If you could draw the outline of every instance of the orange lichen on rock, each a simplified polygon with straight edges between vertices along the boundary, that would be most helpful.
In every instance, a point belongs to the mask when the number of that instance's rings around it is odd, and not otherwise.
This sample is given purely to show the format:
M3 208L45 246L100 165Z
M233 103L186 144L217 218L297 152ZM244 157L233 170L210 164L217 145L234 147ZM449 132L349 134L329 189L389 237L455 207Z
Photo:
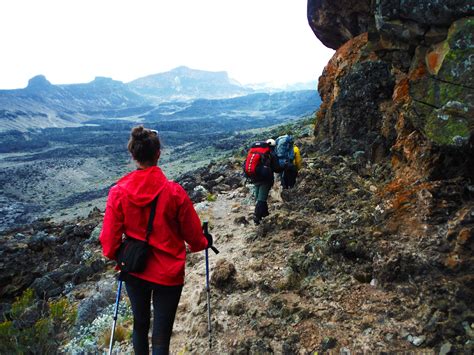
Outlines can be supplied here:
M365 59L376 59L375 53L364 50L368 43L368 34L364 33L348 41L337 50L324 69L322 74L319 79L318 84L318 91L322 100L321 105L316 115L316 123L315 132L317 132L318 128L327 117L326 116L332 105L339 93L338 80L349 72L353 65Z
M409 73L409 77L410 81L416 81L426 76L427 74L427 70L425 60L425 51L418 50L416 56L414 59L412 64L413 66Z
M451 269L455 269L460 266L461 260L458 254L454 253L451 253L446 259L444 263L446 267L450 268Z
M470 240L474 233L474 230L471 228L463 228L459 233L458 235L457 242L462 245L463 245L467 244L469 240Z
M405 180L398 178L385 186L381 191L380 195L383 196L392 196L390 200L394 210L404 209L409 203L416 202L417 198L417 193L422 190L428 190L432 188L432 184L426 182L421 184L413 185L410 184Z
M427 175L432 167L437 156L433 153L433 148L429 141L418 130L414 130L409 127L397 127L397 131L401 133L392 147L392 166L394 169L396 176L404 179L404 180L413 182Z
M428 53L427 53L425 62L428 70L431 74L436 75L441 67L443 62L446 55L449 50L449 47L446 41L438 44L434 46L432 50Z
M428 69L433 74L437 72L436 68L439 67L441 59L439 53L435 52L430 52L432 53L428 53L426 59L427 59L427 63Z
M408 78L404 78L401 80L396 84L392 98L395 104L400 103L406 103L410 100L409 94L409 90L410 86Z
M418 183L414 183L401 178L396 178L379 191L380 198L385 201L384 205L387 211L386 229L392 232L405 232L414 237L419 237L427 234L427 227L423 218L426 214L428 209L433 205L431 199L433 190L437 188L436 183L430 182Z

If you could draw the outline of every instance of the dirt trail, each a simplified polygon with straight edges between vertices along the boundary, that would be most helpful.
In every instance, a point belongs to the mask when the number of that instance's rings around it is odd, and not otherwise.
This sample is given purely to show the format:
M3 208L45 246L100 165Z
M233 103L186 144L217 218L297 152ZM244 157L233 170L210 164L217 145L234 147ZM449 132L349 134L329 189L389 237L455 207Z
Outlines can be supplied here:
M276 182L269 199L270 215L259 226L255 226L251 218L254 206L248 186L240 187L233 191L219 194L215 202L204 202L196 206L201 218L209 221L220 255L210 254L211 275L219 270L220 275L230 263L235 267L235 274L229 276L221 286L211 285L211 298L213 326L213 350L208 349L204 252L188 256L186 282L177 315L171 345L172 354L194 353L233 354L262 353L305 354L315 351L384 351L388 349L413 350L415 344L425 351L434 350L423 346L424 337L420 319L413 313L418 301L410 297L410 290L385 290L377 286L377 280L364 280L363 265L359 260L364 257L364 244L348 245L348 259L341 260L337 250L331 256L326 249L317 250L323 241L321 237L354 217L355 211L362 214L364 207L373 210L373 206L356 205L354 210L336 203L334 208L308 215L304 208L297 209L299 196L292 201L283 202ZM362 276L347 271L347 267L362 270ZM367 182L356 182L358 187L369 191ZM347 191L353 189L350 181L341 183ZM304 193L304 180L296 192ZM222 267L217 262L223 259L227 262ZM313 196L302 197L313 201ZM340 199L348 199L341 194ZM356 248L361 245L362 252Z
M235 266L236 276L227 287L221 288L211 285L211 297L213 328L213 350L208 351L206 300L205 295L205 265L203 253L189 256L186 282L177 315L171 344L172 354L193 353L256 353L307 353L322 345L331 348L337 340L338 344L354 348L370 350L366 345L380 339L382 334L387 334L390 340L397 322L385 322L383 331L375 333L370 326L385 312L394 296L367 284L362 284L349 277L338 281L327 281L321 278L313 279L311 288L316 291L309 297L297 290L291 290L291 280L288 263L291 254L303 248L302 244L295 241L295 231L273 229L270 221L264 222L259 226L235 222L244 218L249 221L254 207L248 189L240 188L234 192L218 195L216 201L202 204L197 207L202 218L210 220L216 245L220 251L219 255L210 254L211 275L215 271L217 260L224 259ZM282 204L278 189L275 185L269 201L271 214L276 218L284 218L277 211Z
M220 253L217 255L209 251L209 262L211 275L215 268L217 260L225 259L233 263L236 269L247 274L249 260L247 256L245 238L248 234L255 230L253 223L248 225L233 222L238 217L251 215L254 207L249 197L249 193L242 192L242 187L238 190L228 193L222 193L218 195L216 201L202 203L197 206L201 219L209 221L211 232L214 238L214 242ZM189 254L186 272L186 281L177 314L171 345L172 352L176 354L189 351L201 353L207 349L207 315L205 287L205 263L204 252ZM211 303L213 320L218 319L221 325L228 323L226 315L221 304L217 306L216 302L223 302L216 297L216 289L211 284ZM213 337L213 347L222 349L222 335L216 332Z

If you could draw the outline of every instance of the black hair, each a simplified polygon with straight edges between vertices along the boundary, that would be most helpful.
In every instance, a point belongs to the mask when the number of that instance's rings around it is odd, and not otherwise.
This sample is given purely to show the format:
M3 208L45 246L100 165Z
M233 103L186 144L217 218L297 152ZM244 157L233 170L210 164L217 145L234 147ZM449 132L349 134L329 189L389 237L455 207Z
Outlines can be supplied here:
M161 148L161 143L157 133L149 129L146 129L141 125L133 128L132 129L129 141L128 142L128 149L132 155L133 159L141 163L149 163L153 162Z

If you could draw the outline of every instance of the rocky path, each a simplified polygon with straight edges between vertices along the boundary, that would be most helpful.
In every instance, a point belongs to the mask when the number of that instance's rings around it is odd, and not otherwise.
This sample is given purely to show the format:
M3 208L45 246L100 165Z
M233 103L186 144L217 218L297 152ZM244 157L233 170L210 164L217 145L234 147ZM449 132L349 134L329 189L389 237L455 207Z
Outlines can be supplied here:
M245 239L247 234L255 227L249 227L247 220L242 219L242 215L249 215L253 208L245 193L238 191L219 194L215 202L203 202L197 206L201 219L209 221L215 244L220 253L217 255L212 252L209 253L209 262L211 273L215 272L217 261L225 260L232 263L237 270L246 271L248 262ZM188 260L186 280L175 323L171 347L173 352L180 353L188 351L205 352L208 346L207 319L207 306L205 288L205 263L204 252L188 255ZM225 352L225 340L216 330L228 325L229 321L225 311L228 301L217 295L215 286L211 284L211 297L212 317L214 322L213 347ZM234 223L239 218L245 223Z
M332 272L321 273L316 277L303 277L297 272L316 274L323 269L323 261L316 260L308 255L309 249L316 247L314 236L337 223L337 212L305 214L287 207L280 197L280 192L275 185L269 202L271 214L259 227L250 222L253 205L248 187L241 187L230 193L219 194L216 201L201 203L197 207L202 219L209 219L216 245L220 251L219 255L210 254L213 333L212 351L208 349L205 283L205 266L203 254L189 256L186 283L176 319L171 347L174 354L191 353L284 353L288 354L297 353L305 354L314 351L336 350L348 353L352 351L381 351L389 349L407 350L423 344L425 337L417 333L418 324L405 311L409 311L410 303L408 299L402 300L394 293L377 288L377 280L368 279L361 282L350 275L342 273L334 277Z

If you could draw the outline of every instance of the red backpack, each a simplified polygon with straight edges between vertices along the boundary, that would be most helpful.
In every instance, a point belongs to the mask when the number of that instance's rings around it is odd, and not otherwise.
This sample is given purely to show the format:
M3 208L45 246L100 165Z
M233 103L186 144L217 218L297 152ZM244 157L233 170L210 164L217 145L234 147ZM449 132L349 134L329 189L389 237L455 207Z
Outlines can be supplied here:
M243 169L246 176L252 180L259 180L267 178L271 172L269 167L270 155L271 150L269 145L265 142L257 142L252 144L251 148L248 153L244 165Z

